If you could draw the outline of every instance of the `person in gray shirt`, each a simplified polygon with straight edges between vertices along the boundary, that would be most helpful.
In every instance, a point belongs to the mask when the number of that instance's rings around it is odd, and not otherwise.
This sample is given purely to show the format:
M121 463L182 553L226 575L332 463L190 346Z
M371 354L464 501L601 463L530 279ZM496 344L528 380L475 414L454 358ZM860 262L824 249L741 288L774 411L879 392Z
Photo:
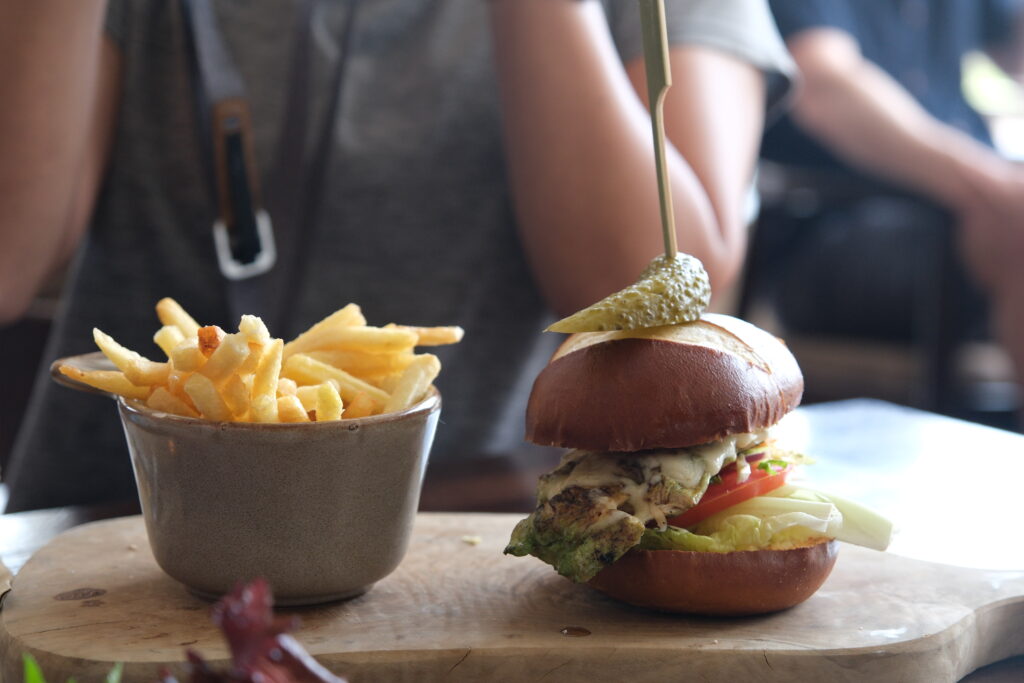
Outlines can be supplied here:
M637 3L629 0L364 0L354 15L342 89L325 167L322 206L303 252L301 284L290 301L290 328L271 331L286 338L350 301L360 304L372 324L463 325L466 340L441 352L444 410L432 458L446 460L507 453L522 446L522 417L530 384L559 340L540 331L557 315L570 313L632 282L661 246ZM179 2L164 0L8 0L0 10L0 222L0 322L20 316L46 275L75 254L45 360L90 350L91 328L97 326L132 348L152 354L153 305L160 297L173 296L202 323L233 327L225 284L218 269L209 227L217 212L199 143L186 20ZM764 120L787 90L791 63L762 0L666 0L674 82L665 105L679 248L702 258L716 288L736 279L746 243L744 209ZM107 403L53 386L42 369L5 478L11 489L8 511L133 497L134 482L114 409ZM219 30L243 80L253 117L255 158L264 172L281 130L296 2L212 0ZM325 117L348 1L318 2L312 19L309 109L314 123Z

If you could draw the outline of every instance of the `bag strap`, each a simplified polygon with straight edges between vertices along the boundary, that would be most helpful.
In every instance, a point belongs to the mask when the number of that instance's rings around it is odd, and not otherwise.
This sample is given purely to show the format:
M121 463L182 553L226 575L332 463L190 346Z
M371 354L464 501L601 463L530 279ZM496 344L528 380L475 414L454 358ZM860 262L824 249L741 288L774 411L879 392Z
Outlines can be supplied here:
M339 59L333 78L329 110L311 160L306 159L313 21L320 0L299 0L289 67L285 112L268 178L265 206L261 200L252 136L251 118L242 80L221 36L211 0L181 0L188 31L193 70L193 84L209 185L216 192L218 213L212 232L220 270L225 279L231 312L236 318L245 313L260 315L275 334L286 335L292 308L288 305L299 294L301 273L295 272L317 217L331 141L338 114L338 107L357 2L350 0L343 31Z

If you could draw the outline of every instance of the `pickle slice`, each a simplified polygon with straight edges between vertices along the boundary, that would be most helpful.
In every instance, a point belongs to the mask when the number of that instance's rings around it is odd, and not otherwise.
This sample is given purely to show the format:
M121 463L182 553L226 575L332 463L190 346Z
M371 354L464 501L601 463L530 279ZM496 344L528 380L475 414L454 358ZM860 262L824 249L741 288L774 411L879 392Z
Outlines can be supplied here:
M679 253L673 261L662 254L655 258L642 273L638 282L595 303L551 325L546 331L568 333L638 329L691 322L699 319L709 304L711 291L708 276L700 261L691 255Z

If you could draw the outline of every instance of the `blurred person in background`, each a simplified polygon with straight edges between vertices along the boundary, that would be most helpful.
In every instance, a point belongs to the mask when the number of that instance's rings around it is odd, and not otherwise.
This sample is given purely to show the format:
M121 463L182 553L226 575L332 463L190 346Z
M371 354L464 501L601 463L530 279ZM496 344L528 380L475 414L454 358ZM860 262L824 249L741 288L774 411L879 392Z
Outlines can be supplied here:
M766 133L763 156L783 164L811 186L825 187L820 203L788 222L801 224L787 250L794 255L782 269L778 304L784 323L797 330L887 339L908 337L914 318L924 254L944 223L952 224L962 261L987 298L997 335L1015 362L1018 382L1024 377L1024 174L1024 168L995 152L984 120L966 102L961 85L961 62L967 52L984 49L1006 72L1019 80L1024 73L1023 12L1020 0L771 0L770 7L803 78L790 114ZM976 319L985 302L975 292L966 294L965 315ZM760 226L768 231L787 229L768 220Z
M360 304L371 323L460 324L466 341L441 356L445 366L438 383L446 403L433 454L441 460L510 452L522 444L522 417L529 386L559 340L539 332L551 321L630 283L662 248L637 4L615 0L493 0L487 3L426 0L211 2L213 22L198 27L218 32L245 88L253 120L255 157L269 197L284 174L277 165L297 151L321 160L317 176L296 176L325 190L299 204L312 210L287 289L287 322L270 326L273 335L288 338L349 300ZM153 303L172 295L202 323L231 327L229 293L210 238L217 207L202 141L210 136L197 115L195 21L207 1L170 2L165 0L7 0L0 9L0 318L10 321L23 311L46 275L75 254L44 361L90 350L93 325L134 349L152 351ZM766 113L786 91L790 61L763 0L667 0L674 83L665 106L680 249L700 256L719 289L734 281L744 255L746 198ZM5 478L11 489L8 511L132 498L135 486L115 410L104 402L53 385L42 368ZM297 109L311 121L308 135L285 135L297 85L308 78L308 92ZM308 68L290 68L303 49L309 53Z

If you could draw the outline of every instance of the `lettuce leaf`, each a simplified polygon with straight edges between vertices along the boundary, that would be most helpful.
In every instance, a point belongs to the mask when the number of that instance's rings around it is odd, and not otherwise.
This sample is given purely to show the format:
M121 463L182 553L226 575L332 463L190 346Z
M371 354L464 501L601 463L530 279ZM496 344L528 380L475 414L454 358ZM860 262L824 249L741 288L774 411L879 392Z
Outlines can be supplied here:
M788 485L768 494L750 499L724 510L705 520L690 531L671 526L664 530L646 529L638 547L647 550L685 550L707 552L726 552L772 548L778 549L801 546L822 538L831 538L883 551L889 544L893 529L891 522L864 507L841 498L805 487Z
M24 683L46 683L44 676L36 659L30 654L24 652L22 656L23 664L23 679Z
M22 653L23 669L23 683L46 683L45 678L40 666L35 658L29 653ZM122 662L117 662L105 678L105 683L120 683L124 666ZM68 678L65 683L75 683L75 678Z
M805 526L788 523L793 520L784 520L777 517L764 519L751 515L737 515L724 518L713 530L702 528L700 533L670 526L663 530L647 529L638 547L645 550L683 550L719 553L770 548L782 549L806 545L826 535Z
M841 528L837 530L836 538L845 542L877 550L884 551L890 543L895 530L893 523L888 519L861 505L830 493L826 493L806 486L788 484L766 495L766 497L776 497L791 500L826 502L834 506L839 512L842 518Z

